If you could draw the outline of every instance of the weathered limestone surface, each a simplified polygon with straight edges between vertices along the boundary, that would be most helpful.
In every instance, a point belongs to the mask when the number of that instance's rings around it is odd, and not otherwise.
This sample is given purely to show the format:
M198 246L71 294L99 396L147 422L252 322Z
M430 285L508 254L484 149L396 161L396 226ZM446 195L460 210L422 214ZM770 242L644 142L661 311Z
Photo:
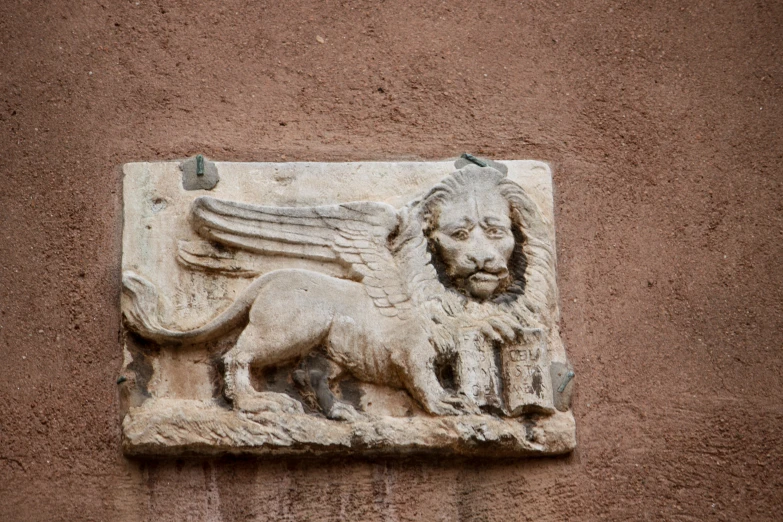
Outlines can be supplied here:
M403 417L368 417L352 422L337 422L313 415L295 415L263 412L253 413L233 411L211 401L164 399L147 403L142 407L133 409L124 419L125 449L128 454L180 455L184 453L207 454L235 453L308 455L347 454L380 455L422 453L446 453L465 456L476 455L500 457L568 453L575 447L574 419L570 413L559 412L539 419L506 420L488 415L446 416L435 418L425 416Z
M575 447L574 422L569 409L573 375L559 336L551 178L547 164L533 161L508 161L481 166L462 160L455 162L237 164L206 164L206 171L220 180L212 190L186 190L178 162L129 164L125 166L125 224L123 242L123 311L126 327L125 362L120 380L125 451L130 454L409 454L415 452L495 456L562 454Z

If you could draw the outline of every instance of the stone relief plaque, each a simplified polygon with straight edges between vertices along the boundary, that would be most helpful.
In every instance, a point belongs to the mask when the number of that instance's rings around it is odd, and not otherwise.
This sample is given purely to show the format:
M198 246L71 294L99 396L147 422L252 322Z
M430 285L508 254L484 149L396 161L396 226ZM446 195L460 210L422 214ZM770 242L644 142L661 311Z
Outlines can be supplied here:
M560 337L551 175L547 164L535 161L490 162L474 159L440 162L278 163L205 163L201 157L188 162L132 163L124 166L123 294L124 362L119 380L124 450L131 455L236 454L393 454L434 453L448 455L511 456L563 454L575 448L575 426L570 407L573 374Z

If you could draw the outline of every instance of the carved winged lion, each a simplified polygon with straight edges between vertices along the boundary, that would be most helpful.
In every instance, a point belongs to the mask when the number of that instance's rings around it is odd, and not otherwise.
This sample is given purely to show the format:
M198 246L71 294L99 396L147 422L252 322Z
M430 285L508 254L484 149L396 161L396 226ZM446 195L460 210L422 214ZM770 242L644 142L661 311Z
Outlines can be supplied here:
M512 342L527 328L544 328L556 357L563 350L556 327L557 313L552 227L523 189L494 168L469 165L448 176L424 195L400 209L374 201L310 207L283 207L243 204L204 196L193 201L190 216L192 228L203 238L225 246L264 255L285 256L339 264L348 270L350 278L340 278L309 270L293 269L274 270L255 279L228 309L200 328L184 332L163 328L158 313L158 295L153 285L131 271L124 274L123 283L130 305L125 308L126 323L141 336L161 343L197 343L212 340L238 327L244 327L235 346L225 354L225 395L238 410L302 412L302 404L284 394L255 390L250 381L250 365L265 367L295 361L318 349L339 368L362 381L404 389L429 412L440 416L479 411L475 403L464 393L446 391L436 375L435 362L440 356L458 351L459 332L470 328L496 343ZM356 412L348 405L330 401L322 407L330 418L351 418Z

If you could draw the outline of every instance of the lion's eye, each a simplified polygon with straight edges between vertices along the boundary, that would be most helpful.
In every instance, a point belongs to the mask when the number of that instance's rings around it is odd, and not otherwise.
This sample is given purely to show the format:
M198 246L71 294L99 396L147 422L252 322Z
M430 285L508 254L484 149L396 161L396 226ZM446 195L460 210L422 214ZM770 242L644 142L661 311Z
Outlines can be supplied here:
M453 239L461 241L468 239L469 235L469 233L465 230L463 228L452 233L451 236Z
M504 237L506 232L504 229L496 227L492 227L488 229L487 228L486 234L491 238L500 238Z

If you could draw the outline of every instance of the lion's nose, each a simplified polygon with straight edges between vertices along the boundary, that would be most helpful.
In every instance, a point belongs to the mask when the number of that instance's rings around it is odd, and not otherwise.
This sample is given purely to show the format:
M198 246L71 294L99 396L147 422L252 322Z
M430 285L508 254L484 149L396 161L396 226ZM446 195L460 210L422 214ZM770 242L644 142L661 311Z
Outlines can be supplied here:
M489 265L495 260L496 256L492 252L486 251L479 251L475 252L470 252L467 256L470 261L475 265L477 269L482 270Z

